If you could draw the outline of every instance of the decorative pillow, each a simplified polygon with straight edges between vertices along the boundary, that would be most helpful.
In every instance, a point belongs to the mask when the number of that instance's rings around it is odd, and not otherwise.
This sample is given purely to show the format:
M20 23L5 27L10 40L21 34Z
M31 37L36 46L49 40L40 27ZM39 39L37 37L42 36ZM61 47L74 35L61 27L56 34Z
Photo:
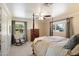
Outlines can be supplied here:
M79 44L77 45L76 46L73 50L72 50L70 54L75 56L76 55L78 54L79 56Z
M69 49L72 50L79 42L79 34L72 36L69 41L68 41L64 47L65 49Z

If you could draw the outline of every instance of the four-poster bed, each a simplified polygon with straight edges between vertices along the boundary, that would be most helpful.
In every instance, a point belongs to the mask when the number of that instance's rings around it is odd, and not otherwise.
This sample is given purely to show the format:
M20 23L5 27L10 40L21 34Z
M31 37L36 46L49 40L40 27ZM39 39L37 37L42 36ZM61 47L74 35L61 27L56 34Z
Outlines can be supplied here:
M71 22L72 22L72 17L64 19L66 20L66 36L65 37L63 37L59 35L59 36L53 36L51 35L51 36L43 36L43 37L35 38L35 40L33 41L32 48L33 48L33 51L35 55L37 55L37 56L65 56L65 55L70 55L68 53L70 49L66 49L66 48L64 48L66 44L68 44L68 42L71 44L70 46L72 46L72 44L71 43L73 43L68 41L73 41L73 39L76 39L74 38L75 36L74 37L70 38L72 36L73 33L72 33L72 31L71 31L72 29L71 29L72 23ZM50 27L50 30L52 29L52 30L54 30L51 28L51 26L53 26L53 24L52 23L56 22L56 21L50 22L50 25L51 25ZM53 33L53 31L50 31L50 34L52 34ZM63 21L63 20L58 20L58 21ZM74 43L76 43L74 42ZM52 25L51 24L52 24ZM54 35L54 34L53 34ZM74 46L74 45L73 45Z

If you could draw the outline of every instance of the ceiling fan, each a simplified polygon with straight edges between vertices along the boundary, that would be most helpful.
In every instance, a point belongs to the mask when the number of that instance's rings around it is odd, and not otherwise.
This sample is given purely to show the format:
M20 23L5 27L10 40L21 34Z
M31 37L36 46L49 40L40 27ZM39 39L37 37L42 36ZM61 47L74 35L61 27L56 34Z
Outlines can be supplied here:
M43 5L47 7L49 7L54 3L44 3Z
M51 16L52 15L47 13L48 12L50 12L45 9L46 8L50 8L52 5L52 3L43 3L40 8L41 9L40 12L39 11L38 15L35 15L34 19L35 17L35 19L44 20L51 17ZM41 12L42 10L42 8L47 12L45 13L43 12ZM42 6L43 6L44 7L42 7ZM42 16L42 14L43 14L43 15Z

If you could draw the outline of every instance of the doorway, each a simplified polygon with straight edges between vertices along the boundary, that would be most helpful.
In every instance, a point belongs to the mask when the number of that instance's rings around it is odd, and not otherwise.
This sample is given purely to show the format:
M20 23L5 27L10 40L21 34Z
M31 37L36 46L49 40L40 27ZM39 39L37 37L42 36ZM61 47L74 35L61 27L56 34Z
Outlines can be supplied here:
M19 46L23 44L27 41L27 22L19 21L12 21L12 39L11 43L14 45Z

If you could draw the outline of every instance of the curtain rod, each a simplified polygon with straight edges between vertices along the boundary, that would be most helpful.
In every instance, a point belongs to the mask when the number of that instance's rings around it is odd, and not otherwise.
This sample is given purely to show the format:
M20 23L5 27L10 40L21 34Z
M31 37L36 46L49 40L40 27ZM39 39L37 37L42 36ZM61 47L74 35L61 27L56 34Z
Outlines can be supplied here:
M55 22L66 20L71 19L69 18L74 18L72 17L68 17L68 18L56 20L55 21L51 21L50 23Z

